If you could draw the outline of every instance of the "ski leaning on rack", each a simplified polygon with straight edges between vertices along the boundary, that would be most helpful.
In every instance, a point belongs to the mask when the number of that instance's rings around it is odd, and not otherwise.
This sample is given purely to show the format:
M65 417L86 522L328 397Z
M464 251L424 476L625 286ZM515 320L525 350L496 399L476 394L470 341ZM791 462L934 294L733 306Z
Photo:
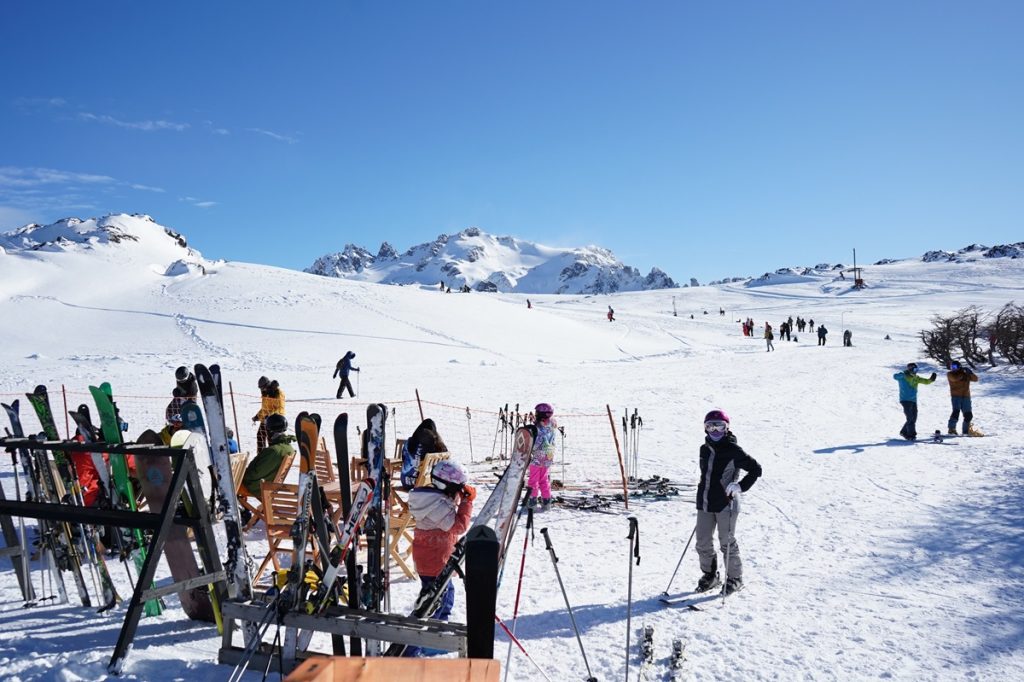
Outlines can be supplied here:
M67 564L61 544L56 537L56 527L47 521L38 520L38 528L40 543L46 554L59 603L64 604L68 602L66 588L60 567ZM20 456L23 471L32 492L25 491L26 499L43 502L46 498L40 480L35 476L36 468L32 462L32 457L26 449L22 448L12 452L12 462ZM10 405L2 404L11 425L11 436L22 438L24 434L20 419L19 400L14 400ZM22 549L28 551L27 546ZM41 600L49 598L44 596Z
M228 580L229 599L252 599L251 560L246 550L242 530L241 517L232 475L226 432L226 426L219 365L214 364L208 368L201 364L195 364L194 371L206 416L204 432L208 442L216 479L214 483L217 493L217 514L222 517L226 531L228 550L225 566ZM186 418L183 408L183 422L190 431L196 431Z
M112 390L109 383L104 382L100 387L90 386L89 390L96 404L101 424L101 431L105 442L115 444L123 444L121 421L112 397ZM135 512L137 508L134 492L130 481L128 464L125 454L112 453L109 455L113 480L111 492L115 506ZM136 528L132 530L133 545L130 550L130 554L136 567L137 573L141 574L146 557L146 544L141 530ZM163 606L160 599L150 599L144 603L144 612L146 616L156 616L162 614ZM155 589L155 583L149 586Z
M513 450L506 470L475 519L473 526L492 525L499 542L499 571L504 560L519 500L521 496L535 433L531 427L520 427L515 432ZM466 553L466 536L462 536L456 544L451 556L429 589L421 593L410 616L421 619L427 618L436 611L449 582L457 571L461 571L461 565ZM386 652L386 656L402 656L408 645L393 643Z
M348 413L340 413L335 420L333 430L343 515L346 519L350 518L352 507L350 461L348 445ZM359 593L360 577L356 562L356 552L349 552L345 559L346 570L347 574L348 596L347 604L351 608L359 608L361 602ZM362 651L361 639L353 635L350 639L350 654L354 656L360 655ZM359 526L353 530L352 545L358 547Z
M98 610L99 614L114 607L120 599L112 580L103 553L97 549L97 532L94 526L82 524L83 542L88 544L86 553L93 559L99 574L102 591L103 604ZM60 437L53 415L47 390L44 385L38 385L33 393L26 394L36 413L47 439L51 441L59 441ZM72 501L79 506L85 506L74 462L69 459L67 454L61 451L55 451L54 456L62 482L71 490Z
M366 460L368 478L372 479L375 484L365 524L365 532L367 540L367 568L363 580L361 597L363 601L362 605L369 611L381 612L386 587L383 562L383 553L386 549L387 544L385 516L390 490L384 474L384 444L387 410L383 404L370 404L367 408L366 437ZM367 655L381 655L381 643L376 640L367 640Z

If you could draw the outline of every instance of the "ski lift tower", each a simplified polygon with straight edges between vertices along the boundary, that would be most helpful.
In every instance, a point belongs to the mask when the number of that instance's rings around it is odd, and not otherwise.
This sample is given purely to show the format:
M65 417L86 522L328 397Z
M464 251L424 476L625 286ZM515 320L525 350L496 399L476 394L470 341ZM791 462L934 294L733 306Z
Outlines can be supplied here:
M862 277L862 268L857 266L856 257L856 250L854 247L853 252L853 258L854 264L851 270L854 277L854 283L853 287L856 289L861 289L866 286Z

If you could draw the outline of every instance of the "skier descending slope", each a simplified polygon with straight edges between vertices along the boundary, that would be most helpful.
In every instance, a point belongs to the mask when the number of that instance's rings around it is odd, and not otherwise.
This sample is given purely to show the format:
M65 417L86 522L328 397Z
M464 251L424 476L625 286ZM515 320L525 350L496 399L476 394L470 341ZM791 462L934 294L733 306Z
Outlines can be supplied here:
M705 592L717 586L720 580L713 540L714 532L717 527L720 546L726 562L724 595L742 589L742 566L739 549L735 536L740 494L747 491L762 474L761 466L740 447L735 436L730 429L730 420L724 411L716 409L707 413L704 420L705 440L699 451L700 479L696 494L697 516L695 548L699 558L702 575L695 589L696 592ZM739 480L740 469L748 473Z

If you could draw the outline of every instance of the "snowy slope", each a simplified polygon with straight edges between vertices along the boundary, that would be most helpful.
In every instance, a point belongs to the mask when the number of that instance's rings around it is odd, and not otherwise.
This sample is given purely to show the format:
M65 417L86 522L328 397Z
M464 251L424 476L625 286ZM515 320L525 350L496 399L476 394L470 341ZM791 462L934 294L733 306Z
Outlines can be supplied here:
M1023 296L1024 260L982 257L972 262L906 260L865 268L868 289L855 291L831 272L803 275L794 282L761 286L743 284L607 295L530 295L532 310L521 294L443 295L429 288L384 286L241 263L210 263L179 245L164 245L160 230L138 242L116 241L25 251L8 241L0 258L0 320L4 321L0 399L8 403L40 383L67 389L69 405L84 402L87 385L111 380L130 425L129 436L160 423L176 365L219 361L237 396L242 446L252 447L257 376L277 377L289 398L289 417L310 408L330 419L342 409L359 418L369 401L395 405L399 436L407 436L416 423L415 388L461 462L491 455L498 405L550 401L566 427L568 448L598 432L602 411L638 408L644 418L639 459L641 475L665 475L685 486L679 499L639 502L610 514L553 510L536 519L550 533L593 672L600 680L621 679L624 667L628 512L639 518L642 561L633 567L632 625L654 624L660 678L673 636L687 641L687 678L703 680L800 679L1017 679L1024 664L1024 514L1022 401L1024 378L1006 365L982 369L973 393L977 425L990 436L938 444L893 442L903 419L891 375L911 359L941 377L920 390L920 431L945 427L949 403L942 370L922 358L917 334L932 318L974 304L991 311ZM702 415L714 406L728 411L740 442L766 472L744 499L737 525L747 588L726 603L695 612L664 609L658 604L696 518L685 485L694 483ZM0 675L11 680L102 680L125 608L101 617L73 604L23 609L10 563L0 558ZM212 627L188 622L172 597L163 616L143 620L123 678L131 680L223 680L230 670L215 663L220 640ZM528 548L517 635L552 680L583 679L585 671L548 555L541 541ZM808 335L766 354L762 340L742 337L736 319L779 322L790 315L811 318L832 330L827 347L817 347ZM356 400L334 401L333 363L348 349L356 350L360 393ZM613 445L569 458L567 481L583 480L588 470L617 471ZM523 534L518 532L499 594L499 615L511 619ZM690 590L699 573L691 546L672 591ZM401 612L412 605L417 585L397 578L392 599ZM513 654L511 680L540 679L526 659ZM0 483L12 498L15 480L9 460L0 464ZM257 559L265 545L257 531L247 537ZM475 412L472 424L451 419L468 405ZM140 218L119 225L134 235L148 223ZM485 489L491 477L479 464L470 466ZM853 349L839 345L843 327L853 330ZM179 259L195 264L170 275L164 273ZM463 617L464 599L459 586L455 618ZM603 317L609 303L617 310L615 324ZM505 640L497 635L503 665Z

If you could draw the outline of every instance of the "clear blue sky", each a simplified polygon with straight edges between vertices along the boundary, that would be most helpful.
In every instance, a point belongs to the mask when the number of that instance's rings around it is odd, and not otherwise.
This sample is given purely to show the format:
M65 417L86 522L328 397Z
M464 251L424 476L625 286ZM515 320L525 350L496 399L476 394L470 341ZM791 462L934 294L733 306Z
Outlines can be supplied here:
M203 255L299 268L351 241L375 251L383 239L400 249L470 226L559 246L601 244L644 272L657 265L680 281L758 274L782 266L849 261L854 246L861 262L918 255L926 249L1024 241L1024 1L773 1L729 2L472 1L306 2L34 2L0 2L0 228L110 212L143 212L186 234Z

